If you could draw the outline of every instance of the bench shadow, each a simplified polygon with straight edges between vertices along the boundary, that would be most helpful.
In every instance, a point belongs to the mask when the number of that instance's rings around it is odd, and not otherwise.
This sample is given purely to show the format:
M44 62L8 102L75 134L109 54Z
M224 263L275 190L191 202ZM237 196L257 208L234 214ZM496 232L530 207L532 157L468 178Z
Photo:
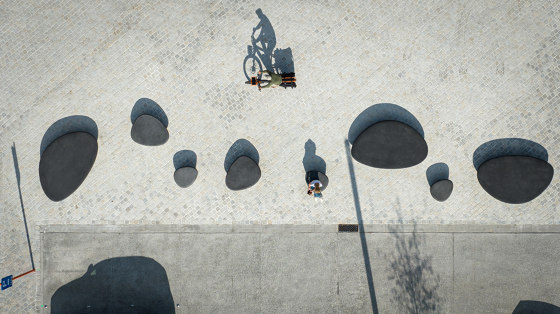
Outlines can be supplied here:
M422 253L421 246L425 241L424 237L417 233L417 225L414 223L412 234L406 236L403 231L403 227L399 225L391 226L388 229L395 242L396 249L389 257L384 254L390 265L388 280L394 282L391 292L393 302L399 308L401 313L441 313L440 305L441 299L438 293L440 282L440 276L434 272L432 265L432 257ZM400 201L398 205L400 210Z
M449 179L449 168L447 164L443 163L438 163L431 165L426 171L426 175L429 185L431 186L435 183L442 180L446 180Z
M167 129L168 125L168 118L165 113L163 109L154 101L150 99L146 98L141 98L135 103L131 111L131 115L130 118L133 125L136 119L142 115L149 115L157 118Z
M324 160L320 157L316 155L316 145L311 139L307 139L309 140L305 144L304 149L305 147L305 153L302 162L305 172L316 171L323 172L321 173L326 174L326 164Z
M242 156L246 156L252 159L258 166L259 160L259 154L257 150L248 140L244 139L240 139L235 142L231 146L226 155L224 163L224 168L227 173L231 166L238 158Z
M348 141L352 144L362 132L372 125L378 122L390 120L397 121L404 123L416 130L424 138L424 131L419 121L407 110L397 105L389 103L379 103L371 106L358 115L351 125L348 134Z
M58 288L51 298L51 313L175 313L174 303L165 269L153 259L140 256L131 256L106 259L94 265L90 265L83 276Z
M176 152L174 156L173 157L173 162L175 169L176 170L185 167L189 167L196 168L197 158L197 157L196 153L190 150L183 150Z
M518 304L514 310L513 310L512 314L560 314L560 307L545 302L526 300L521 300Z
M55 140L62 136L70 133L79 132L85 132L90 134L97 139L98 137L98 129L95 121L90 118L86 116L80 115L75 115L63 118L55 122L48 128L43 137L40 146L40 155L42 155L45 149Z
M473 153L473 164L476 170L485 162L491 159L504 156L527 156L536 158L544 161L548 161L548 151L541 145L532 141L520 138L503 138L501 139L491 140L479 146Z

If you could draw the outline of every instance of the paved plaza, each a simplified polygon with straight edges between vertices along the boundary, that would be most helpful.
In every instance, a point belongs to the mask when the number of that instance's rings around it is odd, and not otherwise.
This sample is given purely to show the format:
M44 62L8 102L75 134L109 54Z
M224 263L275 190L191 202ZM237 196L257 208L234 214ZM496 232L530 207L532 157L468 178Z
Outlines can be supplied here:
M501 202L486 193L478 181L472 155L481 144L500 138L521 138L537 142L547 150L549 163L557 169L560 152L560 4L556 0L474 2L449 0L412 2L372 1L206 1L202 2L154 1L0 1L0 109L0 277L29 271L30 263L22 203L37 272L16 280L13 287L0 293L0 309L15 313L36 313L43 298L40 281L43 266L40 229L52 225L328 225L356 222L359 216L364 224L499 225L560 225L560 180L557 174L543 194L528 203L513 205ZM420 122L428 148L427 158L417 166L397 170L377 169L352 161L345 146L350 127L360 113L378 103L396 104L409 112ZM59 202L52 202L42 190L39 175L41 143L48 128L59 119L79 114L95 120L98 131L96 160L87 178L73 194ZM243 66L254 29L260 20L255 11L260 8L274 29L276 49L291 51L298 87L258 90L247 84ZM131 109L140 98L150 98L162 108L168 119L169 140L162 146L144 147L131 139ZM256 185L242 191L230 191L225 184L225 157L234 142L245 139L257 149L262 175ZM329 183L321 203L306 195L304 160L308 141L325 164ZM445 203L432 199L425 170L435 163L447 163L454 190ZM198 177L192 185L184 189L175 184L173 156L183 149L196 153ZM355 172L351 177L349 160Z

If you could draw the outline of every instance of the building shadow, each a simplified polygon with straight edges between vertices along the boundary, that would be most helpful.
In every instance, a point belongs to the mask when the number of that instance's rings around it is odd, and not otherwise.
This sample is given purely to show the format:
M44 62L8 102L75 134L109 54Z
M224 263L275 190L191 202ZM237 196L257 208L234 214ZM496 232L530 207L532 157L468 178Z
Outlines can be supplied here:
M520 301L516 307L511 314L560 314L560 307L548 303L537 301L530 301L526 300L524 301Z
M153 259L139 256L121 257L104 260L94 265L90 265L83 276L64 285L56 290L51 299L51 313L175 313L174 303L165 269Z
M389 231L394 239L396 248L390 256L385 256L389 262L389 270L390 274L387 279L394 282L391 292L393 303L398 306L400 313L412 313L416 314L425 313L441 313L440 305L441 299L438 294L438 290L440 285L440 276L433 271L432 264L432 257L421 253L421 245L425 241L422 236L417 233L417 227L415 223L413 230L412 235L404 235L402 226L397 225L393 227L389 227ZM398 206L400 210L400 201Z
M137 118L143 115L149 115L157 118L167 129L168 125L168 118L163 109L154 101L150 99L146 98L141 98L135 103L131 111L131 121L133 125Z
M435 183L442 180L448 180L449 178L449 168L447 164L443 163L438 163L431 165L426 171L426 175L429 185L431 186Z
M41 142L40 149L40 155L42 155L45 149L55 140L64 135L75 132L85 132L90 134L97 139L98 137L98 129L95 121L90 118L86 116L78 115L74 115L63 118L55 122L48 128L43 137Z
M416 130L424 138L424 131L419 121L407 110L397 105L389 103L379 103L371 106L358 115L351 125L348 134L348 140L350 144L354 144L354 142L360 134L372 125L378 122L390 120L404 123Z
M310 138L305 144L304 149L305 147L305 153L302 162L305 172L316 171L323 172L321 173L326 174L326 164L324 160L320 157L316 155L316 146L314 142Z
M231 146L226 155L224 163L224 168L227 173L230 167L238 158L242 156L246 156L250 158L258 164L259 162L259 154L257 150L248 140L244 139L240 139L235 142Z
M368 287L372 309L373 314L379 314L376 296L372 273L371 268L371 260L370 260L366 237L363 226L363 222L360 203L355 174L351 155L350 150L350 143L346 138L345 142L345 146L349 171L356 213L359 230L360 239L364 261L365 269L368 283Z
M176 152L174 156L173 157L173 163L176 171L178 168L189 167L196 168L197 158L197 157L196 153L190 150L182 150L177 152Z
M27 224L26 217L23 200L21 190L21 181L18 161L15 143L14 142L11 148L14 165L19 195L23 218L27 240L32 270L35 270L34 261L31 247L29 233Z
M527 156L536 158L544 161L548 161L548 151L541 145L532 141L520 138L503 138L501 139L491 140L479 146L473 154L473 164L476 170L485 162L491 159L504 156Z

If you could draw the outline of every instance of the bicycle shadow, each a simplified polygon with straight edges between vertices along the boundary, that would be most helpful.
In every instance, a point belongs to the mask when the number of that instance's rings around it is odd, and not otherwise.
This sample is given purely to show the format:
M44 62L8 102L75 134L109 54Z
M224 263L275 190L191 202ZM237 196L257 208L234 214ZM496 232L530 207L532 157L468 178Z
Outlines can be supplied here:
M243 63L245 77L249 80L257 75L259 71L267 70L276 74L289 73L295 73L294 68L292 52L291 48L281 49L276 49L276 37L274 29L268 18L259 7L256 11L256 13L260 21L253 29L251 36L251 45L248 45L248 54L245 58Z

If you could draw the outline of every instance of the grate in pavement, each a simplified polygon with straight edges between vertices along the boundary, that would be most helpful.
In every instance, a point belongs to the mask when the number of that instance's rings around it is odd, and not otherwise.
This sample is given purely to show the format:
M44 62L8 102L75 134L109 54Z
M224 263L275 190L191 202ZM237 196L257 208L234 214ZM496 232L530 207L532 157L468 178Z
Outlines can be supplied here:
M359 231L359 227L358 224L339 224L338 227L338 231L341 232L357 232Z

